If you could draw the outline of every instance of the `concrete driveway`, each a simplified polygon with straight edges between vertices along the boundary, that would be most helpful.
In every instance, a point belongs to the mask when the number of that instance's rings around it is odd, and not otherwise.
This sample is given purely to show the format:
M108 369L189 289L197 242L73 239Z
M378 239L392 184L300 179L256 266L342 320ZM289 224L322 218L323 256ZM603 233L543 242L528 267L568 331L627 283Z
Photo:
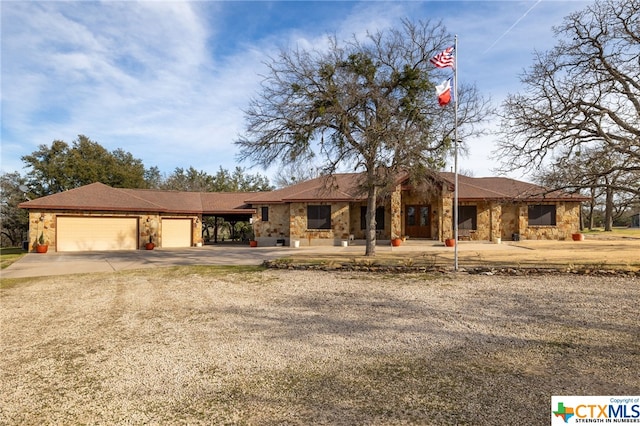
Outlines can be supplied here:
M246 245L208 245L204 247L126 251L111 251L72 253L51 253L43 254L29 253L0 272L1 278L15 278L99 272L110 272L123 270L185 265L260 265L265 260L288 256L294 253L344 253L346 257L364 254L364 247L361 242L347 247L318 246L294 248L290 247L261 247L251 248ZM441 242L431 241L412 241L395 248L385 244L377 244L376 252L392 251L409 252L418 250L449 251L454 249L444 247ZM477 243L460 243L459 250L464 251L471 250L478 251L517 248L506 244L501 245L479 242Z

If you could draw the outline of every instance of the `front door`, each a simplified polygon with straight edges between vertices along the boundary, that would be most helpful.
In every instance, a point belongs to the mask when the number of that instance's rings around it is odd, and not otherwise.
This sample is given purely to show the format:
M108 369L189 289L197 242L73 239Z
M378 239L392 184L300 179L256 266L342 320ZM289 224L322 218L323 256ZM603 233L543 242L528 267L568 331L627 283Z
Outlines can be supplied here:
M431 238L430 213L429 206L423 205L407 205L405 208L406 213L405 222L405 231L407 236L417 238Z

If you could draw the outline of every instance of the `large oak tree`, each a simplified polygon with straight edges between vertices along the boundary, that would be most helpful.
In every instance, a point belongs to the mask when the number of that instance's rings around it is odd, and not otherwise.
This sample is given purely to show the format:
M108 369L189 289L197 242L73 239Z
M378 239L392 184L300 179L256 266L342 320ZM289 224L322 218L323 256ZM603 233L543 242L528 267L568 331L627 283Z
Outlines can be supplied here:
M399 28L368 33L366 37L340 41L335 36L329 37L326 49L284 49L266 64L268 68L261 89L246 111L246 132L236 142L241 149L240 158L267 167L278 164L314 162L328 178L337 171L363 171L361 187L368 200L366 219L366 255L375 256L375 209L379 198L395 181L400 171L416 175L442 168L451 150L453 135L453 108L438 107L433 85L439 83L445 75L429 63L429 59L453 43L453 38L440 23L422 22L416 23L405 20ZM459 84L459 137L463 138L474 131L473 124L479 123L488 113L488 104L477 92L474 86Z
M21 157L29 170L26 176L30 192L36 196L43 196L53 194L96 182L101 182L113 187L128 188L144 188L148 186L145 177L145 170L142 160L135 158L129 153L119 148L111 152L82 134L70 145L61 140L54 140L50 146L40 145L38 149L29 155Z
M501 136L497 153L503 160L502 171L522 169L530 171L537 169L540 176L550 172L558 187L579 189L605 185L610 190L640 195L640 64L640 0L602 0L566 17L561 25L553 29L558 42L550 51L536 54L532 65L520 78L525 88L519 93L509 95L503 104Z

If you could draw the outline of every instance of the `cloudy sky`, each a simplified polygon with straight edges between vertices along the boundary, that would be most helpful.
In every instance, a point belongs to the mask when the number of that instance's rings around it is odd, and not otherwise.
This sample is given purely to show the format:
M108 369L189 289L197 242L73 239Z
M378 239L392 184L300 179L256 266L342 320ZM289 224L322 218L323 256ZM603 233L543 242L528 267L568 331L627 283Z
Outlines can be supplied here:
M1 1L1 89L2 93L1 172L24 171L21 157L58 138L69 143L82 133L111 151L120 147L142 160L146 167L157 166L163 173L192 166L213 175L221 166L230 170L237 165L237 149L233 142L244 129L243 110L259 88L264 61L282 48L323 46L328 33L343 38L398 25L402 18L442 20L450 32L458 35L459 80L476 83L481 92L498 106L507 94L521 90L518 74L531 64L533 50L550 50L555 42L551 27L562 22L563 17L586 6L589 2L544 0L520 1L411 1L407 2L353 1L202 1L186 2L144 1L68 1ZM490 153L495 147L490 136L467 141L471 153L460 161L460 169L471 170L475 176L490 176L495 163ZM271 176L275 170L250 169Z

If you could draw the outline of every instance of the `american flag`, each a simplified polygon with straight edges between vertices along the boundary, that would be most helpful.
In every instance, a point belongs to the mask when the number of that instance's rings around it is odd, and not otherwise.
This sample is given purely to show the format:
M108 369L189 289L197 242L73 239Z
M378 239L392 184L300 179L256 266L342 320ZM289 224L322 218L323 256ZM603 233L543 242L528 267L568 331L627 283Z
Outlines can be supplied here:
M431 57L430 62L439 68L445 68L449 67L454 68L454 58L453 53L454 47L452 46L446 49L432 58Z

